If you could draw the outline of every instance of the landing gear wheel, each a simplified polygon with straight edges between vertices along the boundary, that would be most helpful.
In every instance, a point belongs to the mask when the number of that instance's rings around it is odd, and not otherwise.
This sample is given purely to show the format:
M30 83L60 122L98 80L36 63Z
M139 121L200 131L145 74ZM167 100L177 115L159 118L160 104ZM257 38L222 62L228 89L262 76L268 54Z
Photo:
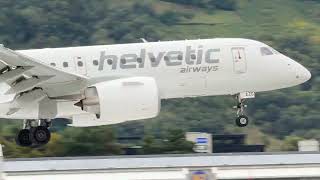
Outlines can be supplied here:
M41 145L47 144L50 140L51 136L51 134L47 127L41 126L39 126L35 128L33 132L33 137L36 142L37 143Z
M26 129L21 129L23 130L20 130L16 138L16 143L21 146L25 146L25 147L33 145L32 144L31 134L30 130Z
M241 115L236 118L236 122L237 126L242 127L244 127L248 125L249 124L249 120L247 116L243 115Z

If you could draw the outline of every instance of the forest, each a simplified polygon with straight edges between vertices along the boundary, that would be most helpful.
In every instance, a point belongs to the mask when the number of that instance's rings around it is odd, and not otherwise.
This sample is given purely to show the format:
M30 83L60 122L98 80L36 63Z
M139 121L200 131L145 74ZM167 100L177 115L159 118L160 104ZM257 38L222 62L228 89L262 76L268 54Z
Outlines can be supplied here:
M289 151L296 150L296 142L302 139L320 139L320 0L314 0L153 0L133 0L127 1L105 0L52 0L48 1L34 0L0 0L0 43L12 49L52 48L57 47L123 43L141 42L140 37L150 41L229 37L235 37L255 39L264 42L299 62L308 68L312 74L312 79L306 83L292 88L268 92L257 93L256 98L248 101L248 115L252 122L247 128L237 128L234 123L235 111L231 108L236 104L233 96L187 98L162 101L161 115L156 118L110 126L87 128L75 128L67 126L68 121L61 119L54 121L51 142L46 146L32 149L15 146L15 136L22 125L22 121L0 119L0 143L4 145L5 157L79 156L100 155L116 155L123 154L123 148L132 144L122 144L118 142L119 137L141 137L141 141L134 144L142 147L140 154L185 153L192 152L192 144L184 140L184 132L191 131L206 132L216 134L244 133L248 135L247 143L259 143L267 145L267 151ZM271 74L275 79L277 74Z

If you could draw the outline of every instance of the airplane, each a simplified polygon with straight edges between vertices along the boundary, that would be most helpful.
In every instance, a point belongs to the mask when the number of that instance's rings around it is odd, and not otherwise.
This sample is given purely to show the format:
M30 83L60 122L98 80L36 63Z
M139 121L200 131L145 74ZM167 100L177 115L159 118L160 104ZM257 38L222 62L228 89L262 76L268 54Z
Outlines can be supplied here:
M66 118L72 120L70 126L83 127L107 125L142 119L147 119L155 117L159 114L162 99L206 96L231 95L236 98L236 123L240 128L248 125L249 121L245 113L245 99L254 98L256 92L269 91L298 85L307 81L311 78L311 73L302 65L261 42L254 40L238 38L216 38L209 39L149 42L109 45L21 50L15 51L0 45L0 118L23 120L23 127L17 135L16 141L18 145L31 147L44 145L49 142L51 135L49 130L54 119L59 118Z

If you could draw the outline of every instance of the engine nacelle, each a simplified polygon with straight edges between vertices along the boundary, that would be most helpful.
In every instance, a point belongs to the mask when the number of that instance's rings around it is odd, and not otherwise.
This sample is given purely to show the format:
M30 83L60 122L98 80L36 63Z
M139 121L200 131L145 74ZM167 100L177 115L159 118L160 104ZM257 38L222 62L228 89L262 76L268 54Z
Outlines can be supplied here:
M85 90L85 99L82 100L82 109L92 114L96 114L97 119L91 123L104 124L114 124L134 120L152 118L158 115L160 110L160 101L158 88L155 79L150 77L132 77L130 78L126 78L103 82L96 84L89 88ZM74 122L75 126L78 123ZM86 122L87 125L90 122Z

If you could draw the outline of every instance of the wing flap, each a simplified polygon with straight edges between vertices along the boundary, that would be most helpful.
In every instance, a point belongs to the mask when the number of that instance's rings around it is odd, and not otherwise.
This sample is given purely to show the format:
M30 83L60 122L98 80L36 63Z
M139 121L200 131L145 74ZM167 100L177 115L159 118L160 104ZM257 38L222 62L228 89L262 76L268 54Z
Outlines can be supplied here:
M19 52L0 46L0 82L4 82L11 86L11 89L5 93L8 94L15 94L25 92L37 87L44 89L49 96L61 96L71 94L80 93L80 90L86 87L88 83L88 77L68 72L58 69L33 58L27 56ZM64 85L68 84L71 88L67 89Z
M3 72L0 76L0 80L1 82L5 82L9 84L11 84L13 80L18 78L24 74L24 73L34 67L32 66L19 66L21 67L16 67L18 68L11 70L9 68L7 72Z
M8 65L0 60L0 73L8 69Z
M32 77L28 79L23 80L20 82L12 86L11 87L5 94L15 94L23 92L33 88L37 86L47 80L55 76L40 76L38 77Z

